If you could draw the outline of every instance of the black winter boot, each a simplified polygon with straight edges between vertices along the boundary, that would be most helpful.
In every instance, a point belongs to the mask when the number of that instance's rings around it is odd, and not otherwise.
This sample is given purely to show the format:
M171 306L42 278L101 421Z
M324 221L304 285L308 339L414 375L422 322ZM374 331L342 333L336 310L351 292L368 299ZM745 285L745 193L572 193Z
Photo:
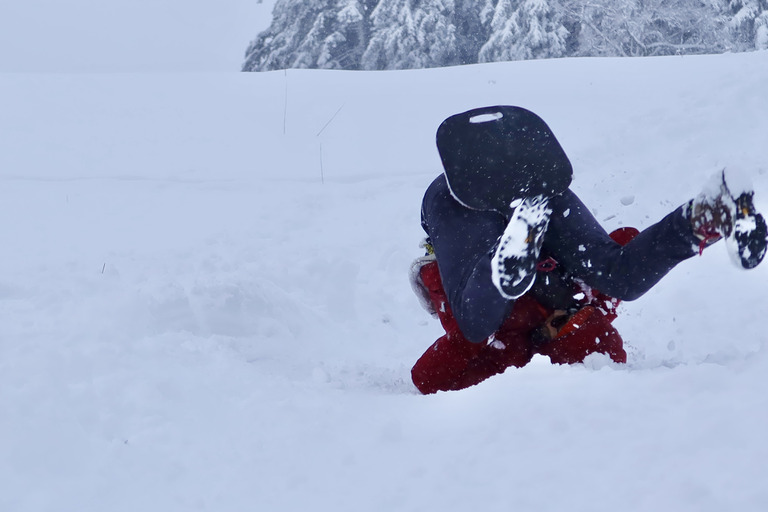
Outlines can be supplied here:
M763 260L768 246L768 231L765 220L757 211L753 203L754 191L749 180L739 173L724 169L713 176L700 194L689 203L686 211L694 233L701 241L700 250L721 238L725 238L729 252L735 263L746 269L754 268Z

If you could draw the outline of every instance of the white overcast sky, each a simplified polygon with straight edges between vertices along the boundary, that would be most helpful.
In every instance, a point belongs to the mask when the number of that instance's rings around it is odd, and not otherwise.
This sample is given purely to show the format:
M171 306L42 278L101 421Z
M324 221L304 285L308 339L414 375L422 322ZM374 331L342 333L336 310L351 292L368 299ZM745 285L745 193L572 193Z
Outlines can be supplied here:
M145 0L0 0L0 72L184 72L239 71L248 43L269 25L274 0Z

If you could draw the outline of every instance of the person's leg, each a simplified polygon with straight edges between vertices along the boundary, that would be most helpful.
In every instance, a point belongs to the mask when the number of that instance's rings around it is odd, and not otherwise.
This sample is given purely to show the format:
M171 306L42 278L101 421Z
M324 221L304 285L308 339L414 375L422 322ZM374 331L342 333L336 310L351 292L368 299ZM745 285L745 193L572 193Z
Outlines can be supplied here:
M589 354L600 353L608 355L615 363L626 363L627 355L623 347L623 341L617 330L612 326L607 316L600 310L591 306L587 306L574 315L553 339L538 347L537 353L548 356L553 364L570 364L581 363Z
M502 373L510 367L521 368L530 362L535 352L531 337L531 333L540 326L547 316L549 312L530 297L526 295L516 301L512 311L502 326L484 346L477 356L469 361L465 370L455 382L456 389L462 389L479 383L494 375Z
M431 262L421 268L420 276L446 333L427 349L412 369L413 382L422 393L427 394L442 391L463 389L479 383L494 375L502 373L511 366L524 367L536 352L548 356L552 362L558 364L571 364L583 362L590 353L604 353L617 363L626 363L627 355L623 348L623 340L611 323L615 318L615 309L619 302L595 290L591 294L601 307L586 306L559 329L554 338L535 347L531 339L533 333L541 327L552 312L543 307L531 297L526 295L515 301L512 311L491 339L478 343L469 342L461 333L452 312L443 288L437 263ZM610 237L621 245L625 245L639 233L635 228L621 228L611 233Z
M413 383L422 394L431 394L440 391L445 391L459 389L466 387L458 384L470 361L477 356L483 345L471 343L462 337L453 337L445 335L436 340L416 362L411 371Z
M600 353L607 355L616 363L626 363L627 355L623 347L623 340L617 330L611 325L616 317L616 309L621 301L607 296L596 290L590 290L591 302L569 318L565 324L556 329L550 328L552 339L538 346L537 353L548 356L553 364L570 364L581 363L589 354ZM624 227L610 233L609 237L622 246L626 245L640 233L636 228Z
M437 264L433 262L421 268L421 277L433 303L434 308L446 332L421 356L412 369L412 379L417 388L424 394L467 388L504 371L511 366L522 367L530 361L533 351L529 336L530 332L546 318L547 312L532 299L524 296L516 302L511 314L491 340L486 340L480 343L472 343L461 334L446 298L440 279Z
M501 295L492 280L491 255L508 222L506 217L494 211L472 210L460 204L452 195L442 174L427 188L422 205L422 223L427 233L440 269L441 286L464 337L473 342L481 342L498 330L512 309L512 302Z
M469 360L477 356L486 343L470 343L461 333L452 312L441 283L437 262L431 262L421 268L420 273L422 281L428 293L434 309L437 314L446 333L431 345L415 364L411 372L413 381L416 386L423 394L427 394L454 389L456 381L466 369Z

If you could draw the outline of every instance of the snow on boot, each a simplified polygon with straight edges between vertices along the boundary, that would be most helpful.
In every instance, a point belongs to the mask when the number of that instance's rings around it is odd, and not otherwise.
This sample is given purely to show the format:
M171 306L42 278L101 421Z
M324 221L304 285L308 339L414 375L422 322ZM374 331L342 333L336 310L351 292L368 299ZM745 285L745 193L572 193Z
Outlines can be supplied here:
M528 291L533 284L536 276L536 267L544 237L549 221L551 210L548 206L548 200L543 196L521 199L518 204L510 205L515 208L510 220L501 237L492 258L492 281L503 297L510 299L517 299Z
M753 201L754 192L751 188L747 191L740 191L734 194L734 189L729 190L736 204L736 214L731 235L726 237L726 244L733 259L745 269L755 268L764 258L768 244L768 231L764 217L756 211Z
M724 169L713 176L700 194L689 203L688 213L694 233L701 241L700 250L723 237L731 257L735 264L746 269L754 268L763 260L768 246L768 231L764 217L756 211L753 200L754 192L750 181L746 176L731 170Z

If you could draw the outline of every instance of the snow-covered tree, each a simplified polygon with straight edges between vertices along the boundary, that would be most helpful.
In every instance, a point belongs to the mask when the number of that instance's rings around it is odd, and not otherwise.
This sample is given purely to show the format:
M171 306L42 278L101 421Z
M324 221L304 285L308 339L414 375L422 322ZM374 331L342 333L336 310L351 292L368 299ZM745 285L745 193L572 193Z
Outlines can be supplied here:
M272 25L252 42L248 49L243 69L249 71L292 68L369 69L395 69L445 66L483 62L571 56L646 56L768 49L768 0L589 0L405 0L278 0L274 8Z
M586 4L580 1L568 0L562 4L569 16L578 21L579 25L575 55L645 56L718 52L726 49L724 27L711 6L698 0L618 0L596 4Z
M755 20L755 49L760 50L768 50L768 9L765 9Z
M373 26L371 40L362 58L362 69L389 69L422 68L458 64L460 54L457 50L457 31L452 19L455 9L454 0L383 0L377 6L371 16Z
M498 0L491 13L490 6L487 1L481 11L490 28L490 37L480 50L478 56L479 62L559 57L565 55L569 33L563 24L560 11L552 8L550 0Z
M357 69L362 55L368 43L370 19L370 12L375 5L376 0L278 0L274 7L272 25L252 42L246 53L246 60L243 66L243 71L257 71L274 69L303 68Z
M733 37L734 50L739 51L759 49L768 49L768 0L718 0L717 3L722 11L726 14Z

